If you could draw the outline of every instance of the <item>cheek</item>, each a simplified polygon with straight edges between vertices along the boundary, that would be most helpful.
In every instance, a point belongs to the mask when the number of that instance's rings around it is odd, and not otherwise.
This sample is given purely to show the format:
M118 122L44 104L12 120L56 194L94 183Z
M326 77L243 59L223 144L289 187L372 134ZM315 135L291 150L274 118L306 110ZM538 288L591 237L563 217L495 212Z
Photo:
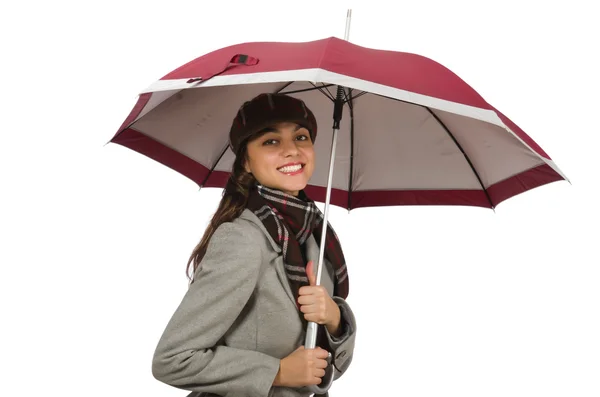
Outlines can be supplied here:
M275 156L269 153L263 152L256 159L253 163L253 168L258 172L262 173L262 174L271 172L276 169L278 164L277 160L277 156Z
M249 167L253 174L257 175L264 174L268 169L271 162L271 156L268 150L264 150L261 146L255 145L248 145L248 161Z
M308 167L307 172L308 170L308 174L307 177L310 177L314 171L316 165L315 162L315 158L314 151L315 150L311 149L310 150L306 150L304 154L307 161Z
M305 152L303 153L308 162L314 167L315 157L314 149L312 148L308 149L306 149L302 152Z

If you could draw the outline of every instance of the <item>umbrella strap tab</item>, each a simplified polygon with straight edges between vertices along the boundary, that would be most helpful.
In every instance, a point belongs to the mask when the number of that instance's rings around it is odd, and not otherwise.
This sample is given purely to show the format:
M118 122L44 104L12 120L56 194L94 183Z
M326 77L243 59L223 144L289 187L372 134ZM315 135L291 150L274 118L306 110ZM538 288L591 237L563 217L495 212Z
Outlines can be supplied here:
M236 54L231 58L223 68L215 73L211 73L206 76L191 78L187 80L187 84L196 83L200 83L208 80L223 73L229 69L235 66L253 66L259 63L259 59L245 54Z

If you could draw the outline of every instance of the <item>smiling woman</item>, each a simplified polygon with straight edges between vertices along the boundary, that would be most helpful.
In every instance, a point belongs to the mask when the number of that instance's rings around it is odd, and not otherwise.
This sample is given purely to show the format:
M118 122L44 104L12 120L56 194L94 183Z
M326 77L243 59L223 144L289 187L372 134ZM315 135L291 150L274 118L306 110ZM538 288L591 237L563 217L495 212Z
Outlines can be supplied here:
M355 317L345 299L348 294L348 277L342 247L330 225L326 231L324 268L320 285L316 285L313 263L318 259L323 217L316 205L303 191L313 174L315 163L313 144L317 135L317 124L312 111L300 100L282 94L262 94L242 105L233 121L230 133L230 145L236 156L232 171L218 208L188 263L193 269L189 289L165 330L155 351L152 368L154 376L167 384L194 392L189 396L274 397L309 397L312 393L309 386L320 384L329 366L333 367L334 381L346 372L352 360L356 329ZM307 321L322 325L315 349L304 349Z
M248 156L245 166L246 171L254 176L262 184L295 196L307 185L314 170L314 152L312 140L309 131L303 126L288 122L282 122L258 132L259 137L250 141L247 146Z

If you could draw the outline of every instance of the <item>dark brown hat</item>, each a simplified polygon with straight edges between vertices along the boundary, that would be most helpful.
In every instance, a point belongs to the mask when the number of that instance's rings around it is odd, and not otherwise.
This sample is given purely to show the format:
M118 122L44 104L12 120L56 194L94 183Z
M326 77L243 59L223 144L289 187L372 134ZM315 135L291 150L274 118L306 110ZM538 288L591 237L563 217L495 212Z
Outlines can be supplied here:
M317 125L315 117L311 110L306 106L302 100L283 94L275 94L265 93L257 96L251 100L244 103L240 108L233 121L230 132L230 145L234 153L237 153L239 147L242 142L256 133L279 122L293 122L306 128L309 132L313 143L315 142L317 134Z

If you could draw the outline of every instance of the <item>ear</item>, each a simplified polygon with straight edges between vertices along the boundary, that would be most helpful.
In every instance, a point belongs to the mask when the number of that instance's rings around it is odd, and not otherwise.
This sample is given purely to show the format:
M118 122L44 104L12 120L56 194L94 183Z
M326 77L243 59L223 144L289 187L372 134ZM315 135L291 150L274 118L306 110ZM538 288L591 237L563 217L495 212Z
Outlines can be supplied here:
M251 169L249 165L249 163L247 159L244 162L244 168L247 173L252 174Z

